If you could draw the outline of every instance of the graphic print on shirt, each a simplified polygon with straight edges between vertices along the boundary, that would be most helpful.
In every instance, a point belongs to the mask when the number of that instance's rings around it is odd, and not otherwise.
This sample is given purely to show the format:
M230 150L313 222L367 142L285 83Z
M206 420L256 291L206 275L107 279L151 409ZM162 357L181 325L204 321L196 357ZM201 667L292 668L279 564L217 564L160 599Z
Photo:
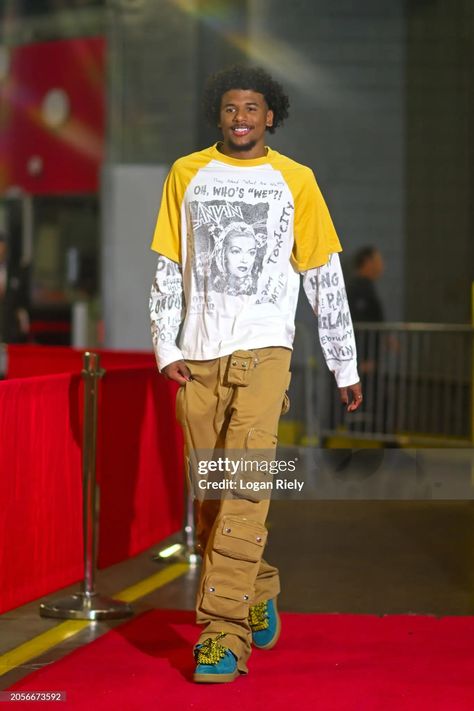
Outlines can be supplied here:
M152 286L149 305L150 310L152 339L155 347L159 341L173 343L175 339L182 319L183 305L181 272L179 266L167 258L160 255L157 265L155 277Z
M229 295L251 295L257 292L258 280L262 270L268 242L268 231L267 227L269 204L264 202L253 204L242 201L230 201L219 199L206 201L192 201L189 206L192 223L193 239L193 269L197 289L201 292L212 291Z
M343 276L338 255L330 255L328 263L309 272L305 275L303 283L307 297L318 319L320 342L327 363L335 361L339 363L352 361L356 356L353 327Z

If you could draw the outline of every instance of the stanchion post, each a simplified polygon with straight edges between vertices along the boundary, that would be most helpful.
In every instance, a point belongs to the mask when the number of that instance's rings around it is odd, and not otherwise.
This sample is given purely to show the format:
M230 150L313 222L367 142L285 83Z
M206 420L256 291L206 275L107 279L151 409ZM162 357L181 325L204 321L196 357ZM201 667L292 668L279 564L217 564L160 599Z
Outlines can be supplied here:
M84 571L83 590L84 594L89 596L94 593L97 555L97 533L99 514L99 493L96 481L97 414L98 410L98 384L105 371L100 368L100 359L97 353L85 352L82 374L84 381L84 416L82 468L83 472L83 531L84 553Z
M182 531L182 542L170 545L159 551L155 554L153 554L152 559L157 562L184 562L193 567L197 566L200 562L201 558L196 552L195 529L194 503L191 492L191 487L187 479L187 475L185 471L185 479L187 483L184 488L184 511ZM190 466L189 462L184 466Z
M474 448L474 280L471 284L471 328L472 326L471 335L471 402L471 443Z
M195 536L195 528L194 505L192 497L188 490L185 493L185 508L184 537L184 544L188 561L191 563L195 563L198 559L195 552L196 547Z
M473 449L471 449L471 486L474 486L474 460L473 455L474 443L474 280L471 284L471 335L470 339L471 353L471 368L470 385L471 411L470 415L471 419L471 446Z
M76 593L56 601L40 603L40 615L44 617L96 620L128 617L134 613L131 606L124 602L100 595L95 591L95 578L97 559L97 534L99 515L99 494L96 482L96 457L99 381L106 372L100 368L100 356L88 351L84 353L82 375L84 382L84 412L82 458L83 490L83 533L84 555L84 576L82 592Z
M7 345L4 343L0 343L0 379L5 379L8 367L7 362L8 364L8 354Z

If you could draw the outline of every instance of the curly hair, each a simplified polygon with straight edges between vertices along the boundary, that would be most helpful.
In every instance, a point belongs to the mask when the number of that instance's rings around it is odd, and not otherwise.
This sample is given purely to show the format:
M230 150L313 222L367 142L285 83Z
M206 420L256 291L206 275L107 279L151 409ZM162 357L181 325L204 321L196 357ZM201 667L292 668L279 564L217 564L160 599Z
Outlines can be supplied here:
M222 95L230 90L235 89L251 90L263 94L269 109L273 111L273 125L266 128L270 133L274 133L276 128L282 124L289 114L288 110L290 105L288 96L284 92L283 87L276 81L263 69L259 67L248 67L241 65L235 65L209 76L204 90L203 103L206 117L210 124L216 126L219 121Z

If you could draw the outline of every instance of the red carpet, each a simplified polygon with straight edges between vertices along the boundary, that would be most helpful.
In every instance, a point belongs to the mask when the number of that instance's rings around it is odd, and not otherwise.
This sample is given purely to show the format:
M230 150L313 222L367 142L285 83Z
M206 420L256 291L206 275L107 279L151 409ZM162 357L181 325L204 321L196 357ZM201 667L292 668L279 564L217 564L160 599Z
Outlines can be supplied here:
M474 617L386 616L350 615L282 614L283 632L278 646L272 651L254 651L250 663L250 674L226 685L196 685L191 680L194 665L189 648L198 636L191 612L155 610L143 614L57 662L32 674L11 689L67 691L67 701L61 708L127 711L155 709L166 711L291 711L315 709L325 711L472 711L474 704Z

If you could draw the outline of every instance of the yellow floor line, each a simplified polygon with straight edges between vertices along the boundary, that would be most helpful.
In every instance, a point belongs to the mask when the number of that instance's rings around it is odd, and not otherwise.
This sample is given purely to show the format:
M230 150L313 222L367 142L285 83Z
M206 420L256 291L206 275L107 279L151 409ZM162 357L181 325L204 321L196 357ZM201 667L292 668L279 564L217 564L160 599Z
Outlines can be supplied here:
M39 656L53 647L68 639L87 627L91 622L87 620L67 620L0 656L0 676L4 675L13 669ZM185 563L176 563L129 587L117 593L112 597L127 602L132 602L163 586L187 572L190 567Z
M188 563L175 563L138 583L129 587L118 593L114 597L125 602L132 602L148 594L158 588L161 587L184 574L190 569Z

